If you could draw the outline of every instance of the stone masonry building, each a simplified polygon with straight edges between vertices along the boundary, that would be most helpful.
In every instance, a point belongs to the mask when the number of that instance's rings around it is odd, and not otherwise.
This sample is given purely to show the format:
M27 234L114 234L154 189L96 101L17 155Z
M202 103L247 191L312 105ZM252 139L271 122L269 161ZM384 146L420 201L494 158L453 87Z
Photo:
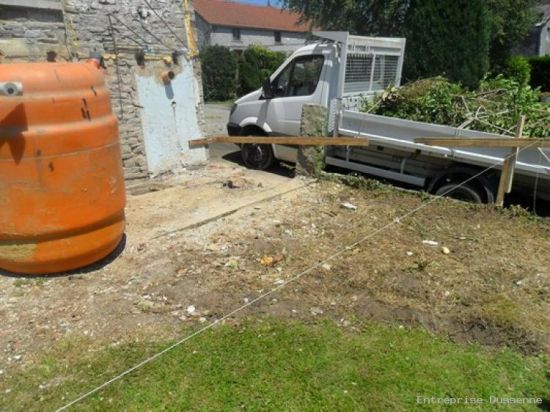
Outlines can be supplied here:
M104 62L106 79L112 98L113 111L119 120L123 164L127 180L138 179L165 172L182 170L186 166L203 163L207 155L205 150L188 150L187 140L202 136L202 87L200 79L200 67L194 51L192 22L195 18L187 0L0 0L0 63L42 61L72 61L85 60L91 57L101 57ZM168 72L173 79L168 83L163 78Z

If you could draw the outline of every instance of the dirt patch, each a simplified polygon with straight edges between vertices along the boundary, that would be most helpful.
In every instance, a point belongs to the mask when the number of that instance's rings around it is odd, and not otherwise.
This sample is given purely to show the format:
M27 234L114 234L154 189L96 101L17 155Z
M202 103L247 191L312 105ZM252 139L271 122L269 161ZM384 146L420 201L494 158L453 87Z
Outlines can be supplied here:
M201 324L218 318L316 264L317 268L234 317L232 322L253 314L308 319L326 316L336 319L345 328L368 320L424 327L434 334L456 340L501 347L506 345L528 354L549 351L550 333L549 269L550 223L482 206L472 206L446 199L426 206L412 216L378 233L378 229L427 201L424 197L379 187L359 191L334 182L308 182L308 186L268 200L250 203L237 211L189 229L180 230L192 217L217 204L236 204L247 196L254 198L272 185L283 184L268 174L217 166L199 172L185 180L170 181L170 188L129 198L127 212L127 245L117 258L65 277L49 279L26 279L0 278L0 318L4 327L0 331L0 369L19 367L59 340L73 335L93 337L98 345L115 344L133 339L145 330L165 339L177 337L182 325L191 322ZM229 189L224 181L242 182L240 189ZM345 247L373 233L378 234L351 248ZM341 256L324 263L324 259L343 249ZM346 202L355 205L356 211L342 206ZM278 257L267 265L266 257Z

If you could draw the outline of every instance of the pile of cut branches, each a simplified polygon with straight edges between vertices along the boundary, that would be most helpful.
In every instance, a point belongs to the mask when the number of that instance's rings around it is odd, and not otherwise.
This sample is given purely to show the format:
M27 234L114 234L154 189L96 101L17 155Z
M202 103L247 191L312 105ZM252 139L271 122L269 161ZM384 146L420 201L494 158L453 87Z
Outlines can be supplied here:
M487 132L514 136L520 115L524 114L526 118L524 136L550 138L550 104L540 102L540 92L527 85L521 85L517 81L500 76L484 79L477 90L470 91L441 77L429 78L412 82L400 88L391 87L370 101L364 100L362 111L375 114Z

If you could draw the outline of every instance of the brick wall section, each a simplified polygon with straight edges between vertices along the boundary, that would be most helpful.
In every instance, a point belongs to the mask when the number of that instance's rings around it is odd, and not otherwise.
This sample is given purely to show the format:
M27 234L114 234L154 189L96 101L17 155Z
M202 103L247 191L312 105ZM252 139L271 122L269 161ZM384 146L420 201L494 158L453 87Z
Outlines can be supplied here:
M168 66L163 58L169 57L173 51L180 51L184 60L187 52L182 0L147 0L160 16L160 18L149 8L144 0L60 0L63 11L2 6L0 1L0 53L4 54L4 61L22 60L27 61L44 61L48 51L56 51L59 60L82 59L86 58L94 51L106 56L106 80L111 93L113 110L119 119L122 157L127 180L144 178L148 176L139 105L134 76L144 70L148 72L165 70ZM135 56L138 49L144 49L146 58L145 69L137 64ZM114 58L114 40L119 53L118 68ZM195 72L200 83L200 64L194 61ZM202 120L202 95L198 117ZM112 31L109 22L109 14L113 25Z

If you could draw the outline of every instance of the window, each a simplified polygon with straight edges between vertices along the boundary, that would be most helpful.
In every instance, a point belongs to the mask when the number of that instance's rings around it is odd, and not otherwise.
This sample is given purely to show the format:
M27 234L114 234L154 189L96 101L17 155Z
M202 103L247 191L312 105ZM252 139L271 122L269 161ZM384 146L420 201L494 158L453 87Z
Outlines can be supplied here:
M39 9L52 10L63 11L61 0L44 0L40 1L32 0L0 0L0 6L8 6L26 8Z
M290 75L293 67L293 63L292 62L286 66L283 70L277 77L272 84L273 94L274 97L282 97L286 96L288 89L290 79Z
M298 57L285 67L273 82L272 86L274 97L297 96L305 96L313 94L317 87L324 61L323 56L316 55L314 56L306 56Z
M305 96L313 94L317 87L324 60L323 56L308 56L295 59L294 65L289 84L288 92L288 96Z
M275 43L280 43L282 42L282 38L281 33L280 31L275 31L274 34Z
M232 30L233 40L240 41L241 39L241 30L237 28L233 28Z

